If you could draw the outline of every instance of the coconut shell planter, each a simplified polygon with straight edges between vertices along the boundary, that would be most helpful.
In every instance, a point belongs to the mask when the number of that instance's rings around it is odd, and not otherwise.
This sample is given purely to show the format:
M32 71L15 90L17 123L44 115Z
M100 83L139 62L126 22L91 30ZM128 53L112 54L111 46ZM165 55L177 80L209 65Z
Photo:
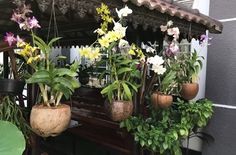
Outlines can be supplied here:
M197 93L198 95L199 88L199 84L197 83L185 83L183 84L182 85L181 91L180 93L183 99L187 100L191 100L196 97Z
M111 102L106 101L105 104L105 108L108 115L113 121L121 121L126 119L130 116L132 115L133 111L133 105L132 101L114 101L110 103Z
M57 107L50 107L43 105L36 105L32 108L30 116L30 124L32 128L33 131L38 135L43 137L56 136L58 135L65 130L66 130L69 125L71 117L71 110L70 106L63 104L62 104Z
M171 106L173 101L173 99L172 95L168 95L162 94L159 92L154 92L151 96L152 103L155 108L159 108L157 107L163 108L167 108Z

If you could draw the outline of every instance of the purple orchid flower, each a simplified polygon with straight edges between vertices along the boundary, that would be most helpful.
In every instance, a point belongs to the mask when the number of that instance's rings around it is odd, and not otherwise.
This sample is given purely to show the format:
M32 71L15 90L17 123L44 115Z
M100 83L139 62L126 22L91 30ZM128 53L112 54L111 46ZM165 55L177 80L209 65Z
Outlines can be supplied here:
M208 41L208 42L213 38L211 38L207 35L206 34L202 34L199 39L199 44L202 45ZM207 44L210 45L210 43Z
M179 52L179 48L178 45L174 44L176 43L171 43L166 49L164 53L167 57L173 57Z
M11 20L19 24L20 23L21 23L23 19L22 20L22 15L15 12L12 14Z
M36 28L40 28L42 27L38 24L38 20L33 16L33 17L28 19L28 24L30 29Z
M6 35L4 37L4 41L8 43L9 46L11 46L16 43L17 40L12 32L6 32Z

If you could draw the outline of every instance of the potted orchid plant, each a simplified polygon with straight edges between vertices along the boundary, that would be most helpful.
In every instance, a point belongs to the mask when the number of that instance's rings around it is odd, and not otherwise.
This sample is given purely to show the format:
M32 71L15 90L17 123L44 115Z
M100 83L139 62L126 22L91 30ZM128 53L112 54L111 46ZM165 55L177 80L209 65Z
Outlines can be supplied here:
M204 57L198 55L196 50L193 51L195 52L182 53L179 58L180 60L180 65L182 69L180 73L180 77L182 82L180 95L186 100L190 100L194 98L197 94L199 89L199 85L197 82L198 78L198 74L199 72L202 68L202 59L203 61Z
M178 67L176 57L179 51L178 45L177 45L180 32L179 31L178 27L173 27L173 23L174 22L170 21L165 25L160 27L161 31L166 34L166 41L167 45L163 46L165 47L163 51L164 52L157 53L156 48L153 43L153 45L149 43L149 45L142 44L142 48L145 52L146 54L146 58L144 63L143 76L143 80L145 81L147 74L147 72L151 72L149 74L151 80L145 84L147 82L142 82L142 87L146 87L144 86L147 85L147 89L143 88L143 90L141 96L149 95L146 92L154 91L151 95L152 102L154 107L157 108L157 107L166 108L170 106L172 104L173 100L172 94L175 92L176 88L178 85L176 78L177 74L177 69Z
M31 32L32 38L32 44L25 41L18 36L15 37L13 33L8 33L7 40L10 46L16 44L19 49L18 54L23 57L29 66L33 69L33 73L29 75L26 81L29 84L38 84L40 92L40 96L42 96L42 100L40 104L34 105L31 111L30 119L30 123L32 128L34 132L41 136L46 137L51 136L55 136L65 130L69 124L71 115L71 111L69 106L60 102L63 95L68 99L71 94L73 93L74 89L80 86L75 78L77 75L78 63L76 62L70 66L62 68L55 65L49 58L50 53L52 52L52 48L53 44L61 38L53 38L48 44L42 39L34 34L34 30L41 27L40 26L37 20L34 16L31 16L32 11L31 11L29 6L23 5L14 10L11 20L17 22L21 30L25 30Z
M123 17L124 18L133 12L126 6L120 10L116 9L119 19L119 21L114 21L110 14L110 11L106 5L102 4L100 8L97 8L97 12L101 17L102 20L101 27L94 31L98 34L98 38L91 46L82 48L81 50L81 55L86 57L93 61L99 58L102 52L106 53L109 57L105 60L107 65L107 69L104 73L108 76L108 84L102 89L101 94L107 97L106 103L105 104L108 114L113 121L119 121L123 120L127 118L132 114L133 110L133 103L132 101L134 93L137 92L138 84L135 79L140 78L140 73L137 67L139 60L143 55L141 49L134 45L135 44L130 45L124 38L126 35L126 31L127 27L122 26ZM108 30L108 24L112 24L113 21L113 29Z

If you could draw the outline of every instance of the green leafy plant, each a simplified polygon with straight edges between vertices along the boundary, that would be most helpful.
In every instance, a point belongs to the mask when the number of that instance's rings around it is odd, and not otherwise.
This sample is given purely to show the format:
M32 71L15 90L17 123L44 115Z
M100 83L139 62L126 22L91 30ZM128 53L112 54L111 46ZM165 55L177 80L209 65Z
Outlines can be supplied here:
M39 62L37 62L37 66L33 64L30 65L35 69L35 71L30 78L25 81L28 83L34 83L38 84L43 98L43 103L48 106L52 105L54 106L58 106L63 95L68 99L69 97L73 92L75 88L79 87L79 85L76 79L74 78L77 76L78 62L73 63L69 68L58 68L50 61L49 57L51 50L52 44L60 38L55 38L53 39L47 44L40 38L34 35L33 34L34 41L36 45L37 45L44 55L44 59Z
M140 77L140 73L137 69L137 67L138 61L136 60L129 59L127 56L119 54L112 54L109 56L110 68L109 67L110 71L109 77L111 82L101 91L102 94L107 96L110 102L113 100L119 100L132 101L132 97L135 91L136 93L139 85L134 81L136 80Z
M49 107L52 106L60 106L60 101L63 95L67 98L73 93L74 89L79 87L79 82L74 78L77 76L78 62L76 62L69 67L62 67L56 66L53 62L49 57L52 51L52 47L54 43L61 39L58 37L51 39L47 44L43 39L39 37L34 34L34 29L42 27L38 23L37 19L33 16L29 15L33 12L28 5L22 5L17 8L14 12L12 16L11 20L16 22L22 30L26 30L31 32L32 40L32 44L25 41L18 36L15 38L13 32L6 33L5 40L10 46L15 43L19 50L18 54L24 58L27 63L33 70L33 74L29 74L27 78L26 82L30 84L38 84L43 100L43 104Z
M0 137L1 135L0 142L0 154L3 155L22 155L23 152L25 148L25 144L26 145L24 137L20 130L13 124L7 121L4 121L0 120Z
M162 155L168 154L175 155L181 155L181 140L189 136L193 130L200 127L201 128L205 126L211 117L213 113L212 107L212 103L210 100L204 99L197 101L186 102L178 99L173 106L167 109L153 110L152 109L150 117L146 118L133 116L127 119L120 123L120 127L125 127L129 132L133 133L136 142L138 142L142 147L151 151L160 153Z
M14 97L9 96L5 96L1 99L0 100L0 120L7 121L11 122L12 123L18 127L22 132L25 137L25 139L28 139L30 135L31 131L31 130L27 122L24 117L24 114L22 113L22 109L17 105Z
M176 72L174 70L170 70L168 71L161 77L159 77L159 90L161 93L171 95L173 92L177 84L176 81Z
M132 97L134 93L138 91L138 85L136 79L140 78L140 73L137 67L139 58L143 56L141 49L137 48L134 44L129 45L128 41L124 40L126 33L127 28L122 25L123 18L133 11L126 6L119 11L117 9L117 13L119 17L119 21L116 22L111 15L110 11L105 4L101 4L101 7L97 8L97 12L101 17L102 20L101 27L94 31L98 34L97 40L93 44L88 47L85 47L80 50L81 55L84 56L92 61L95 61L101 57L101 53L108 55L108 59L103 59L107 65L107 70L100 75L104 75L108 76L108 83L106 87L100 92L107 97L109 101L117 100L132 101ZM113 25L112 29L108 29L110 28L109 23L110 25L113 21Z
M180 63L181 70L180 77L181 81L185 83L190 83L195 82L197 81L197 77L199 72L202 68L203 64L202 65L202 60L205 58L202 56L198 56L197 52L195 49L194 52L182 53L180 53L179 59L180 59L179 63Z

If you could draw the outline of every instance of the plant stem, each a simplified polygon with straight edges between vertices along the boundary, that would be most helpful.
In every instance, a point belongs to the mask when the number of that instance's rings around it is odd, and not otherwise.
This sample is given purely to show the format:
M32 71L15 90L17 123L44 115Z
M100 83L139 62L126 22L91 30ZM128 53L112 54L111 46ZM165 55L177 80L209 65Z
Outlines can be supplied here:
M145 90L146 84L146 80L147 70L148 66L147 68L147 64L148 63L144 62L143 73L141 81L140 97L140 99L141 103L139 104L143 104L144 102Z
M39 84L39 87L43 97L44 103L45 104L50 107L50 104L48 102L48 97L47 92L44 87L43 84Z
M56 106L58 106L63 95L63 93L61 91L58 96L56 98Z

